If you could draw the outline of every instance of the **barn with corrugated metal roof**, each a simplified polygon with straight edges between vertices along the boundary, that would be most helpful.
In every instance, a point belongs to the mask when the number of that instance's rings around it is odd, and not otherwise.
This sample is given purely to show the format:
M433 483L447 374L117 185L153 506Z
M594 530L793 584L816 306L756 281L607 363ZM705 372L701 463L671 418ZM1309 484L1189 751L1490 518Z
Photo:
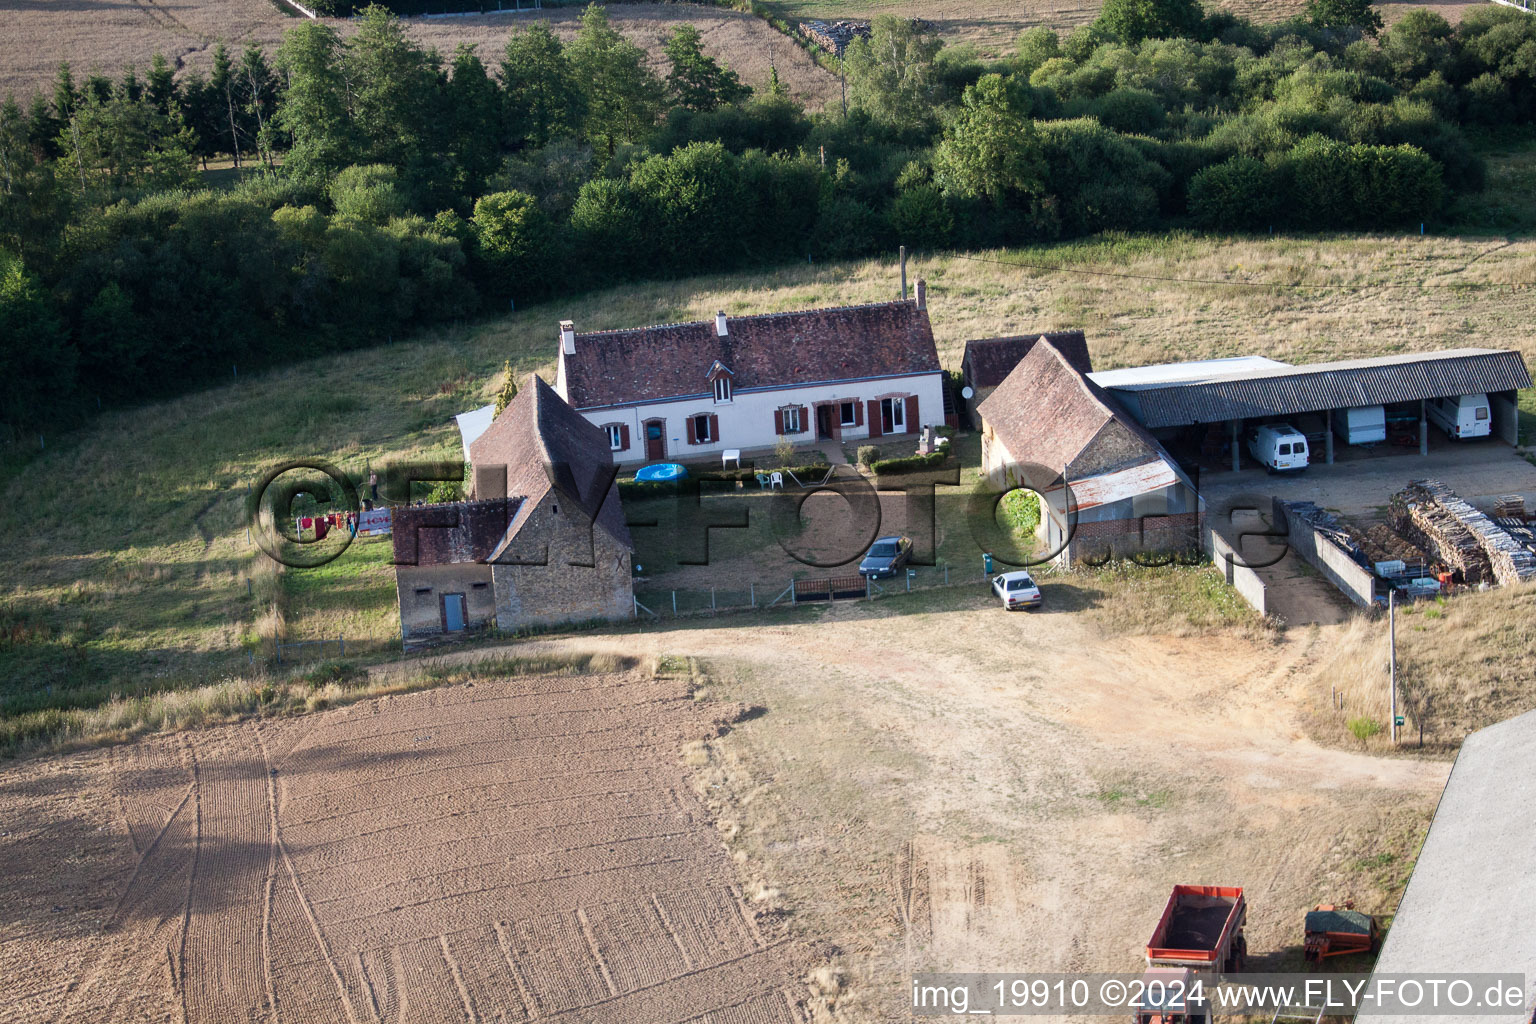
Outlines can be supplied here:
M1385 437L1427 455L1431 425L1437 423L1453 436L1444 416L1436 417L1436 408L1466 396L1486 396L1487 403L1474 403L1470 417L1488 422L1476 434L1518 444L1517 391L1533 384L1522 357L1516 351L1468 348L1435 352L1415 353L1292 366L1257 356L1096 372L1089 378L1113 395L1132 417L1165 443L1197 443L1201 453L1229 459L1232 470L1241 469L1244 432L1261 424L1286 422L1308 436L1312 460L1335 461L1335 436L1348 440L1344 425L1351 410L1380 410Z

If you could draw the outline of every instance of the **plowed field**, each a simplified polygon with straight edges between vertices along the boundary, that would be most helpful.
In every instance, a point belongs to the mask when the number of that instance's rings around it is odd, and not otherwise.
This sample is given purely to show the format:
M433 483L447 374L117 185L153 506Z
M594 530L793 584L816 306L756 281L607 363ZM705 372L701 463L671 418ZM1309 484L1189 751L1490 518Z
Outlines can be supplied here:
M808 959L802 947L759 925L716 832L688 784L680 747L719 728L696 708L683 681L636 674L481 683L377 700L298 720L251 723L21 764L0 776L6 882L0 901L0 974L11 983L0 1021L335 1022L339 1024L454 1021L796 1022Z

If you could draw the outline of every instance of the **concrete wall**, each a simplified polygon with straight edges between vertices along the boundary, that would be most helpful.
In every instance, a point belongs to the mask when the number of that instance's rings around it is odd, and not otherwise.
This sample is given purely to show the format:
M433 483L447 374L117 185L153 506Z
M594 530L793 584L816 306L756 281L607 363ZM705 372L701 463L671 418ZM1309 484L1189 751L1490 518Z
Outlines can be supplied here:
M1283 521L1288 532L1287 542L1295 553L1316 568L1356 605L1368 608L1373 607L1375 578L1371 572L1358 564L1346 551L1327 537L1322 535L1305 519L1290 513L1288 503L1275 498L1273 519L1277 526Z
M1519 445L1519 431L1517 393L1512 391L1490 393L1488 397L1490 402L1493 434L1512 446Z
M519 509L516 541L491 568L494 587L496 623L500 629L513 630L529 626L631 618L634 614L630 552L615 542L603 528L593 525L589 531L587 517L577 509L560 507L558 494L552 491L536 504Z
M471 628L492 624L496 616L492 568L484 563L467 562L425 566L396 566L397 594L403 640L443 633L442 595L461 592L465 597L466 619Z
M1263 581L1253 569L1245 567L1231 545L1206 522L1202 526L1202 547L1229 584L1261 615L1267 614L1266 587Z
M918 421L905 424L902 434L916 434L925 425L944 425L944 375L940 372L802 387L736 391L731 402L718 404L706 396L605 409L580 410L582 415L598 427L619 423L629 426L629 447L612 453L615 463L645 463L644 421L665 419L666 459L672 461L716 455L726 449L771 448L777 441L774 425L776 411L788 405L805 406L803 432L786 436L797 444L817 441L814 405L825 402L857 401L862 405L861 426L840 428L834 420L835 437L845 442L869 437L867 401L915 394L918 398ZM709 444L688 444L686 418L701 414L717 415L720 438Z

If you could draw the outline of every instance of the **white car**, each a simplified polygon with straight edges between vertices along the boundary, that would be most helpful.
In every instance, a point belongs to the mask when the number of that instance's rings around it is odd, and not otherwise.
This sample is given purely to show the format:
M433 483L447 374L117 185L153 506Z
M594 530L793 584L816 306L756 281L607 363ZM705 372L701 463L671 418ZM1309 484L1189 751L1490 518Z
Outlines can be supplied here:
M1042 596L1039 587L1027 571L1019 570L1001 574L992 579L992 589L1002 602L1005 610L1013 610L1017 608L1038 608L1042 602Z

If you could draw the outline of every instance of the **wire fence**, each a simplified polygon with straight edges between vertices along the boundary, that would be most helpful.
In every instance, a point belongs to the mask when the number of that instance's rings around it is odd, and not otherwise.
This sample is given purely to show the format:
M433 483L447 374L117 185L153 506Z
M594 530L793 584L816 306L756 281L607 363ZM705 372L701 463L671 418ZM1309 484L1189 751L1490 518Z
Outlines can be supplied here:
M327 645L334 645L336 658L345 657L346 647L344 636L334 638L291 642L275 641L276 655L276 663L282 664L286 661L294 661L307 655L324 657Z
M892 576L870 579L838 571L817 575L806 574L792 579L729 586L673 589L638 585L633 593L638 618L673 618L789 607L801 604L859 600L875 600L918 591L962 587L984 587L989 579L980 564L964 567L947 565L910 567Z

